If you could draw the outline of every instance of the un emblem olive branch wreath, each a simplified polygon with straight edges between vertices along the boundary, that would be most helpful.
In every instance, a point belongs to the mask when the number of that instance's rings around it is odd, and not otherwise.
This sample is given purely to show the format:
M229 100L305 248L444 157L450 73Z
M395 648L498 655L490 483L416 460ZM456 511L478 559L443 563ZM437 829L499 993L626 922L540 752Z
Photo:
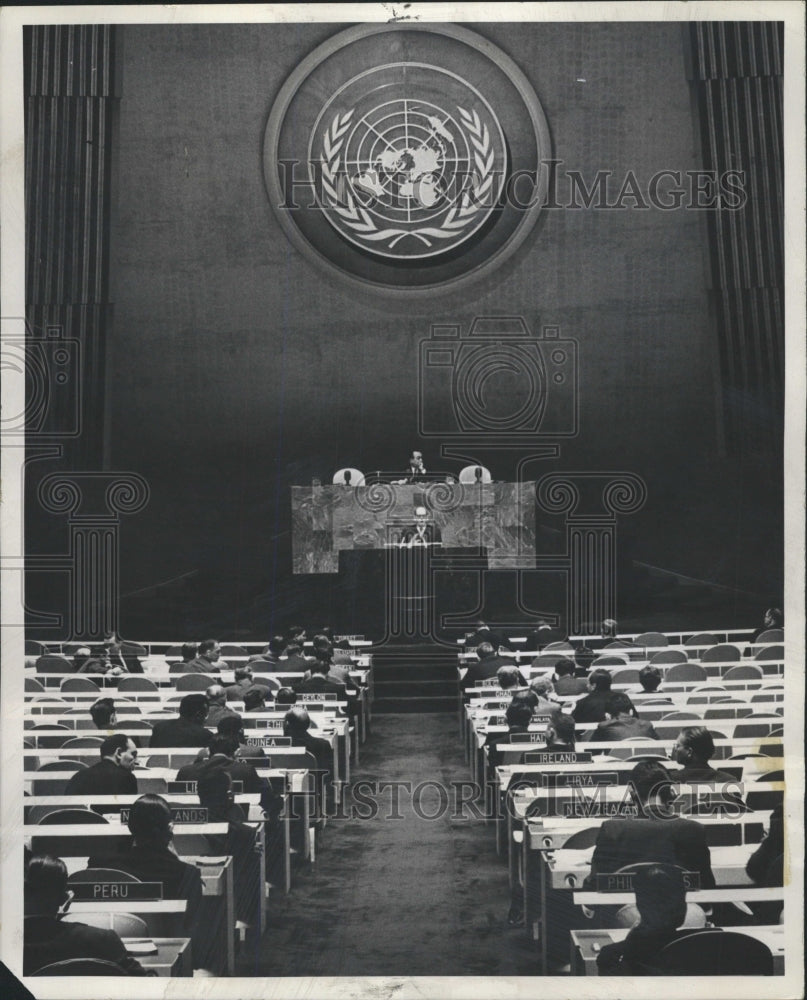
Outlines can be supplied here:
M342 158L341 153L345 140L344 136L350 126L355 108L341 114L337 113L323 136L323 154L321 158L323 190L330 200L329 208L339 216L345 225L363 239L374 242L387 242L390 250L407 235L421 240L428 247L433 247L431 240L454 238L469 226L479 211L493 183L494 152L491 147L489 128L481 120L477 111L468 111L458 106L458 111L464 127L469 133L474 150L475 173L470 191L466 190L447 212L441 225L411 229L391 228L379 229L366 209L354 199L349 186L345 191L344 198L340 197L336 185Z

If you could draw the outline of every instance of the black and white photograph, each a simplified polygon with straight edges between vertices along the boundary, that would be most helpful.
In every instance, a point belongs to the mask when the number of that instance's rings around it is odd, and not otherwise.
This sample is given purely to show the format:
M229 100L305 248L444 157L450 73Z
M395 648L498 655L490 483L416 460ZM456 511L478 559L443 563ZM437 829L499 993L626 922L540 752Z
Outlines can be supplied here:
M0 12L1 503L0 950L3 995L15 1000L108 997L316 998L671 997L799 998L804 992L805 5L737 2L6 6Z

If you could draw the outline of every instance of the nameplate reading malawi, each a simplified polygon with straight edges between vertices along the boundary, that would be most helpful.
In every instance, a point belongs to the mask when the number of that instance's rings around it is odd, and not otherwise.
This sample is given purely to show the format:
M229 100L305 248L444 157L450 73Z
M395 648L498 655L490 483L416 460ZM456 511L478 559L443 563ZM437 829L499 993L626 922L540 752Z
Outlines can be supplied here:
M158 900L163 899L163 886L161 882L107 882L101 883L89 882L87 883L71 883L70 887L76 901L91 901L100 900L109 901L122 900L135 901Z
M563 751L535 751L525 753L523 759L523 763L528 764L567 764L590 763L592 759L591 752Z
M292 746L292 737L267 735L265 736L247 737L247 745L253 747L288 747Z
M208 822L208 811L207 807L171 807L171 821L175 824L203 824ZM129 822L130 808L121 809L120 818L122 824L126 824Z
M597 873L596 878L596 892L634 892L634 886L633 881L635 873L629 872L618 872L614 873ZM700 890L701 886L700 872L684 871L682 875L684 885L687 890Z

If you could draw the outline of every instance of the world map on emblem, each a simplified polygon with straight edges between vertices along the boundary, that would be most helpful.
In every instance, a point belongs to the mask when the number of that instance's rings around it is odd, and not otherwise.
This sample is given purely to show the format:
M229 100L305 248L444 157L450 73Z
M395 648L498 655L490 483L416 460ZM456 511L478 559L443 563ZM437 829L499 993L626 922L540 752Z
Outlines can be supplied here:
M496 209L506 177L506 145L498 119L477 89L454 73L419 64L398 64L377 68L349 81L324 107L312 131L308 159L317 200L328 222L341 236L367 252L388 258L415 259L436 256L452 251L480 229Z

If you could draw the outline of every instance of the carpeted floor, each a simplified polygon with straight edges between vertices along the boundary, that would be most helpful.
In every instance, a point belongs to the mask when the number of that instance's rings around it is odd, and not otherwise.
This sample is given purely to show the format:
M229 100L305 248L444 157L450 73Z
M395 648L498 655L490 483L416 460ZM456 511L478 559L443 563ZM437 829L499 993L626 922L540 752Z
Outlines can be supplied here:
M495 855L494 827L477 818L459 818L453 783L469 780L454 714L391 714L373 718L373 734L362 750L362 764L351 774L352 786L344 812L352 808L372 817L330 819L316 863L296 871L291 895L275 894L270 901L269 927L261 944L239 958L237 976L337 976L536 975L538 959L522 928L510 928L506 919L509 903L506 863ZM413 791L424 782L438 782L448 793L429 783L412 795L405 787L397 794L398 810L392 808L393 790L374 787L396 781L410 782Z

